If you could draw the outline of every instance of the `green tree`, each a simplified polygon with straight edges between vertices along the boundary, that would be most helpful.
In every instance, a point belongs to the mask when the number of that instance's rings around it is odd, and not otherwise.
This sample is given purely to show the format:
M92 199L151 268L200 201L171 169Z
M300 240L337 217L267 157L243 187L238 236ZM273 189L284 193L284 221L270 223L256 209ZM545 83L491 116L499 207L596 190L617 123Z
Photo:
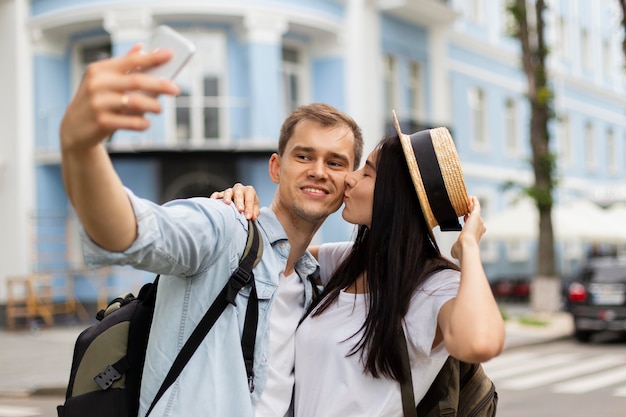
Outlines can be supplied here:
M513 36L519 40L521 49L521 65L527 80L527 96L530 107L530 120L529 129L532 154L531 164L535 182L521 189L533 199L538 211L539 225L536 271L532 281L531 304L534 310L552 312L559 308L559 295L560 282L556 273L554 235L551 215L553 204L553 192L556 186L556 163L555 156L550 150L549 122L554 117L553 106L553 93L549 83L546 60L549 51L545 42L544 32L545 28L544 15L546 9L545 0L536 0L534 7L527 4L526 0L509 0L508 10L513 16L514 27L510 29Z

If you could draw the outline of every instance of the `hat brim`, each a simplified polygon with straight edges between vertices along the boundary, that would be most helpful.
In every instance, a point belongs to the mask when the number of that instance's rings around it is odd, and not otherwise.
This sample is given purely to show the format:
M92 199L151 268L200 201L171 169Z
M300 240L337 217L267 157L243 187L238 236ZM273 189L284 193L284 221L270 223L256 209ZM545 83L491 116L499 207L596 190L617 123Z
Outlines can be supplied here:
M458 218L469 212L469 199L466 188L459 158L453 140L447 128L439 127L429 130L430 138L433 146L449 202ZM412 181L424 216L432 235L432 229L439 225L437 217L433 211L423 179L423 174L420 170L410 136L402 132L395 112L393 112L393 119L395 128L399 137Z

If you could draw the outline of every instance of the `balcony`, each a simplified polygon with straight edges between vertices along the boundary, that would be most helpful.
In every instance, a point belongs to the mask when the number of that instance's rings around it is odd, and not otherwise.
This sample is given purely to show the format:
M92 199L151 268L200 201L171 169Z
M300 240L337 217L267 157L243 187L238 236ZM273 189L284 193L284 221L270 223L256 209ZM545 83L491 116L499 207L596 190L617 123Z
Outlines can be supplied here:
M379 10L397 18L404 20L423 26L445 26L449 25L461 15L445 0L379 0L378 3Z

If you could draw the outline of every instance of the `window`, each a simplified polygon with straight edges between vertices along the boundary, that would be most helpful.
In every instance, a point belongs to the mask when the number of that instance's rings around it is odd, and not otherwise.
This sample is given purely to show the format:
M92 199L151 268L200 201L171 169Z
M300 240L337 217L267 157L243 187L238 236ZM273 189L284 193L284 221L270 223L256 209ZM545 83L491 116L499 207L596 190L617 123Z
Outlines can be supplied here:
M78 65L74 67L77 68L77 75L73 77L76 90L89 64L112 57L112 48L110 40L108 39L102 39L86 43L79 47L78 54ZM105 141L110 143L113 136L109 136Z
M590 38L589 33L587 29L581 29L581 64L583 68L587 70L591 69L591 51Z
M479 24L484 21L483 6L483 0L468 0L467 5L468 9L467 10L467 15L469 19L475 23Z
M520 262L525 261L529 259L529 246L527 242L519 240L514 240L506 243L506 252L508 260L514 262Z
M611 48L611 44L609 40L603 40L603 67L604 75L606 79L610 79L612 75L612 63Z
M472 137L471 138L473 144L479 149L485 149L487 145L486 130L486 114L484 92L478 88L470 88L468 100L469 98L470 117Z
M517 114L516 103L514 99L508 98L505 103L505 121L504 119L506 136L505 138L506 148L506 152L510 155L517 155L519 152L519 145L517 123Z
M607 165L608 169L611 174L616 174L618 169L617 154L617 150L616 141L613 129L609 128L606 133L606 143L607 161Z
M409 71L408 88L410 112L412 119L416 120L420 120L423 115L422 73L422 71L420 64L414 61L409 61Z
M227 107L226 101L225 80L226 67L225 40L222 34L197 31L183 32L197 47L196 53L185 68L181 71L176 80L181 90L181 94L169 102L173 109L170 121L175 133L176 141L199 145L203 144L208 140L217 140L226 136L224 131Z
M287 114L294 110L299 105L303 103L303 89L302 85L304 77L304 67L302 61L302 54L297 48L289 46L283 46L282 51L282 74L284 94L284 107Z
M560 16L558 20L558 26L559 50L560 56L563 60L567 60L569 57L569 52L568 31L568 27L566 18L564 16Z
M586 164L587 169L594 169L596 165L595 151L596 147L595 145L595 141L592 124L590 122L586 122L584 131L585 133L585 141L584 148L585 146Z
M508 36L516 31L517 23L513 15L509 9L510 5L515 0L502 0L502 19L501 28L502 34Z
M396 62L395 58L391 55L386 55L384 65L385 63L384 70L385 68L384 79L385 84L384 87L385 101L386 109L395 109L397 101L396 100L396 88L397 84L396 73Z
M80 55L80 63L83 70L90 64L94 62L110 58L112 56L112 52L111 45L110 41L106 41L98 44L90 45L86 45L81 48Z
M571 131L570 122L569 118L566 116L561 119L559 125L559 136L558 144L559 156L559 160L563 166L570 166L573 162L573 154L571 140Z
M497 262L499 258L498 255L498 243L494 241L486 241L482 238L479 242L480 254L481 261L485 263L493 263Z

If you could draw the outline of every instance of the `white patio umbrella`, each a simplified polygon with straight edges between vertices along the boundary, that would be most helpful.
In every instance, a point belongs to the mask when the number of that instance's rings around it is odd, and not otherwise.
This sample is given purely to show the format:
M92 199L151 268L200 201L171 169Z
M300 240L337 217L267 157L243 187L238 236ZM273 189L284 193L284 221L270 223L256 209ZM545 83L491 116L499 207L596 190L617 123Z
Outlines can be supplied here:
M614 228L620 233L624 236L626 236L626 202L618 202L620 203L615 203L610 206L605 210L610 222L612 223Z
M568 241L580 241L596 243L611 243L626 242L626 231L615 225L615 221L600 207L586 200L573 200L553 207L552 220L556 240L561 242ZM487 231L483 239L504 241L535 240L538 235L538 215L536 207L530 200L522 200L509 209L497 215L485 219ZM623 222L626 229L626 217Z

